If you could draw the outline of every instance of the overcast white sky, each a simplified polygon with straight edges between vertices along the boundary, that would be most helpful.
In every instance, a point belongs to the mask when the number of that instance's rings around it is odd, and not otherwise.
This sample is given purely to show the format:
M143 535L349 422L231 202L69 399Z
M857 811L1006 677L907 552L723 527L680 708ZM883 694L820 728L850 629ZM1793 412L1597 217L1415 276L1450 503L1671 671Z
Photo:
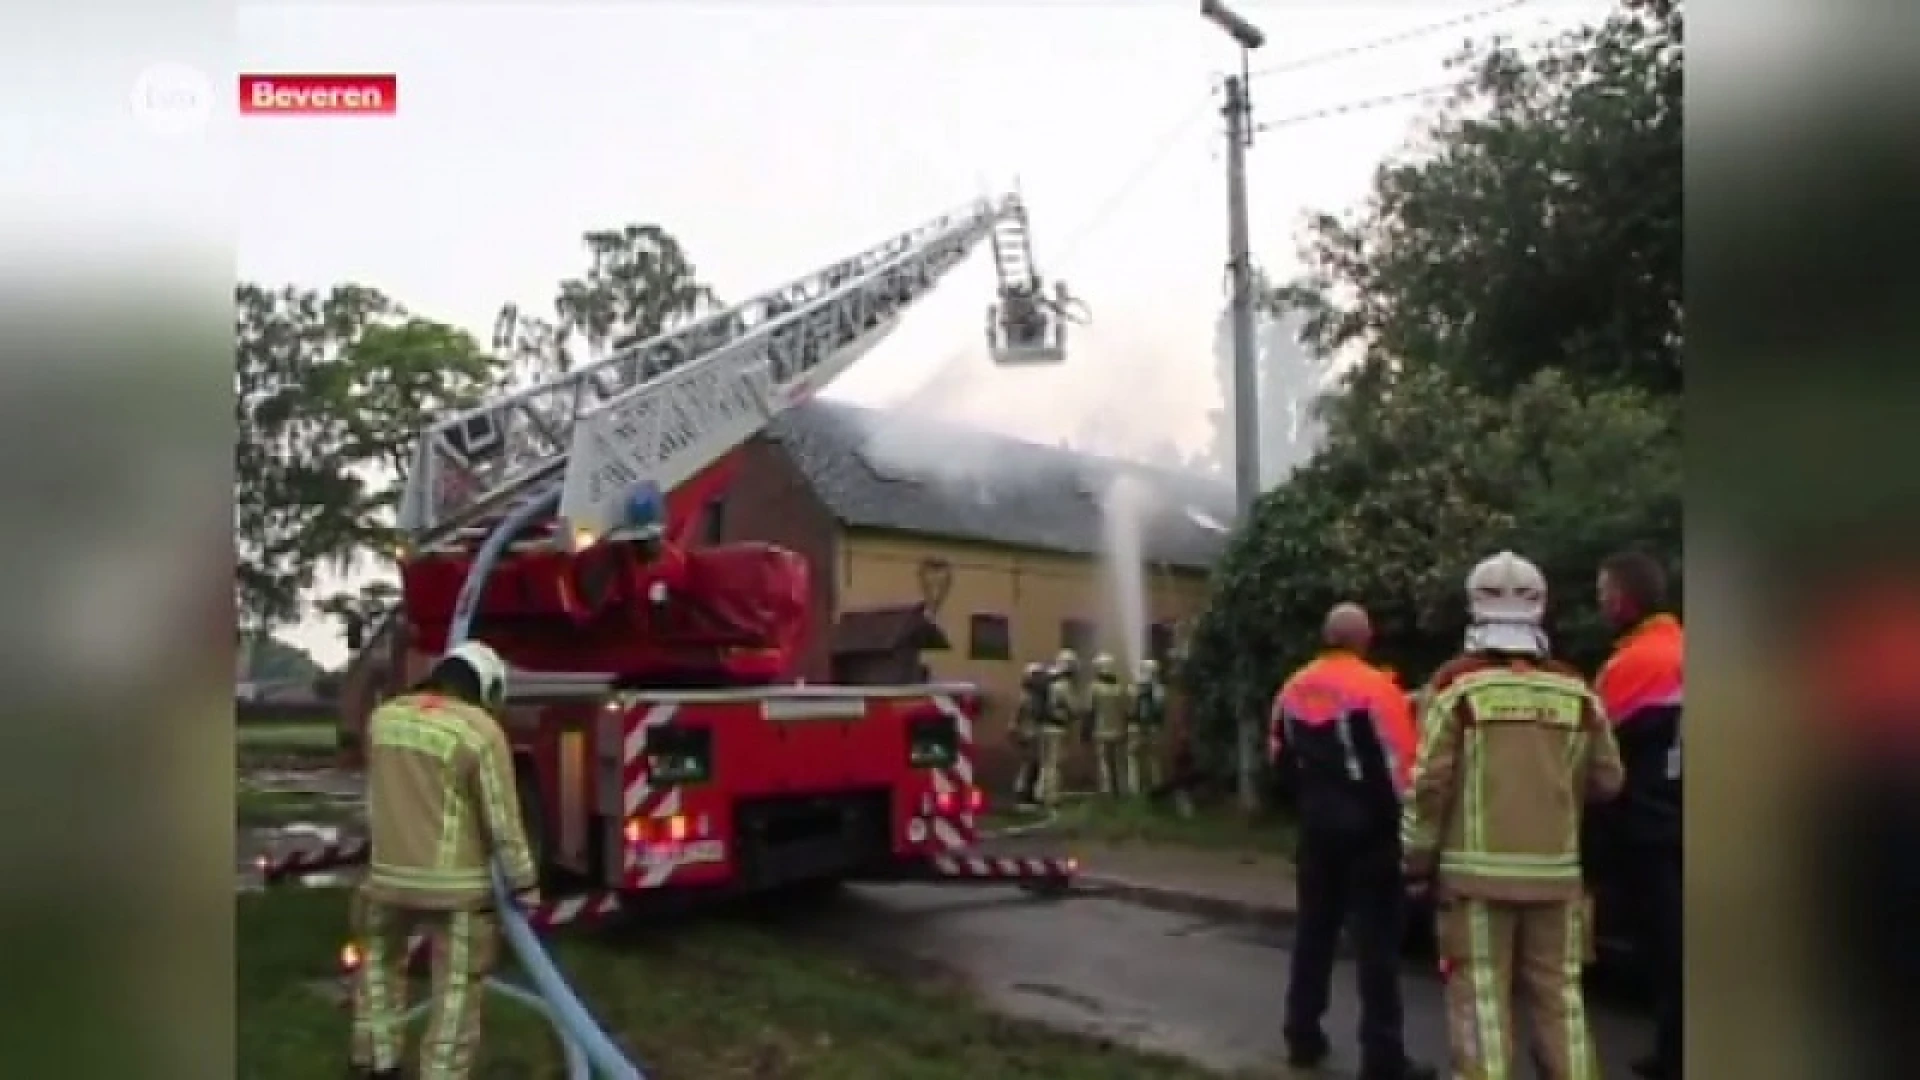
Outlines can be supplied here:
M867 405L891 402L950 364L974 373L940 398L951 417L1050 442L1082 429L1088 415L1128 416L1101 451L1125 453L1164 438L1197 448L1216 397L1210 348L1224 289L1224 184L1215 77L1237 63L1232 45L1184 0L1089 3L906 2L863 4L777 3L369 7L255 6L240 11L242 71L397 72L401 99L396 117L246 118L240 123L239 275L252 280L319 286L348 280L379 287L421 313L465 326L486 340L503 301L546 310L556 281L584 269L583 230L649 220L674 232L724 299L742 299L984 193L1019 182L1031 210L1040 271L1071 283L1094 313L1062 370L995 371L985 363L982 331L992 272L976 257L832 392ZM1425 105L1409 102L1289 126L1258 136L1249 162L1255 261L1282 278L1295 268L1296 227L1304 211L1356 206L1377 166L1401 147ZM1607 5L1589 0L1537 0L1467 26L1252 83L1256 124L1444 82L1443 60L1464 38L1506 31L1525 38L1599 17ZM1238 4L1269 36L1255 70L1497 6L1497 2L1295 3ZM328 664L343 657L332 627L308 623L287 635Z

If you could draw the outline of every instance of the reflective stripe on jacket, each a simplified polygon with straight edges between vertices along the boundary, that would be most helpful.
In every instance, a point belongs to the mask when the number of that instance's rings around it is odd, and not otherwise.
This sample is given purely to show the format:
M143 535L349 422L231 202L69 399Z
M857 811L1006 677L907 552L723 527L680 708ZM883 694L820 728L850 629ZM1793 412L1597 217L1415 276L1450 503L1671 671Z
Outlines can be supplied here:
M1392 839L1397 829L1401 796L1409 779L1418 739L1405 696L1387 677L1352 653L1333 650L1310 662L1286 682L1276 696L1270 720L1270 747L1276 755L1282 746L1290 747L1299 778L1299 807L1303 829Z
M1624 780L1618 749L1597 697L1576 673L1560 665L1471 656L1453 662L1436 674L1400 835L1409 867L1417 873L1437 869L1442 890L1452 895L1504 902L1560 902L1581 893L1580 832L1587 800L1612 798Z
M440 910L479 909L493 904L489 860L496 852L516 889L534 888L536 876L518 802L509 746L500 725L485 711L439 694L421 693L400 697L381 706L370 719L367 740L367 778L372 857L365 890L372 899L409 907Z
M1595 686L1615 733L1625 771L1624 788L1615 814L1624 831L1622 839L1643 844L1674 845L1680 844L1682 787L1680 753L1684 676L1684 638L1681 624L1671 615L1653 615L1620 639L1616 650L1600 671Z
M1128 691L1116 678L1095 677L1089 689L1089 705L1094 725L1096 737L1104 739L1118 739L1124 736L1128 715Z

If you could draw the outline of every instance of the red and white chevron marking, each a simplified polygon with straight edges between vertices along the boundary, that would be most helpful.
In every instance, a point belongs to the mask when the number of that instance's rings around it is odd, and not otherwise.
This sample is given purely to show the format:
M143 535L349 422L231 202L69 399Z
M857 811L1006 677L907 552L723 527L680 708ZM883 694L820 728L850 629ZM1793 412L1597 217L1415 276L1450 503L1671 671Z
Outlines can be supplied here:
M951 768L932 770L931 777L936 795L947 796L964 792L973 786L974 774L973 760L974 734L972 719L951 695L936 694L931 697L933 705L954 722L958 741L957 761ZM966 812L962 817L965 828L942 816L932 817L930 824L933 838L946 851L956 851L973 846L972 815Z
M932 858L931 865L936 874L959 878L997 880L1031 878L1055 878L1072 876L1075 868L1070 860L1042 857L1001 857L940 855Z
M288 849L260 855L255 860L255 869L269 882L294 874L314 872L363 863L369 858L370 844L366 837L352 837L335 842L329 842Z
M622 745L623 777L623 806L627 819L642 817L657 820L670 818L682 811L681 794L677 788L656 788L650 783L646 752L651 731L672 722L680 707L672 702L650 706L639 718L628 717ZM680 863L664 861L647 866L635 884L638 889L656 889L666 884ZM622 843L622 879L632 877L641 867L634 845Z

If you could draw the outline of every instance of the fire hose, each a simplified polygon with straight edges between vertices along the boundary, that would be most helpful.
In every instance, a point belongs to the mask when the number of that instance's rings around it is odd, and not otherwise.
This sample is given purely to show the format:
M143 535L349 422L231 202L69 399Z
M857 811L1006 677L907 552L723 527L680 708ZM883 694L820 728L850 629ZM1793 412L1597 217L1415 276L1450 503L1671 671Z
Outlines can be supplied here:
M594 1070L607 1080L644 1080L644 1074L613 1042L575 994L527 921L497 860L492 868L494 890L506 941L534 986L534 993L500 980L488 980L487 988L540 1010L553 1027L566 1055L569 1080L589 1080ZM458 595L446 645L449 650L465 641L493 565L518 533L540 516L557 510L560 493L558 488L528 501L502 520L477 552Z

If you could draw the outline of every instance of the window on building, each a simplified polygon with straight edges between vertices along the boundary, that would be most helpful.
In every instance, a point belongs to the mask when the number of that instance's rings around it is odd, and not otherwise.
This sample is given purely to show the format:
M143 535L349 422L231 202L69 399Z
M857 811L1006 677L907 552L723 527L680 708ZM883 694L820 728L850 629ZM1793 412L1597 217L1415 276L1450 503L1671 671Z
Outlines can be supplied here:
M1170 659L1175 643L1175 633L1173 624L1169 622L1155 622L1148 627L1146 647L1148 656L1164 667Z
M990 614L976 614L971 617L969 654L971 659L988 660L1009 660L1012 654L1010 620L1005 616Z
M1092 654L1097 648L1097 631L1093 621L1077 618L1069 618L1061 620L1060 629L1060 643L1062 649L1070 649L1084 659Z
M704 507L701 528L702 543L709 546L718 545L724 542L725 524L725 497L721 496L710 499Z

